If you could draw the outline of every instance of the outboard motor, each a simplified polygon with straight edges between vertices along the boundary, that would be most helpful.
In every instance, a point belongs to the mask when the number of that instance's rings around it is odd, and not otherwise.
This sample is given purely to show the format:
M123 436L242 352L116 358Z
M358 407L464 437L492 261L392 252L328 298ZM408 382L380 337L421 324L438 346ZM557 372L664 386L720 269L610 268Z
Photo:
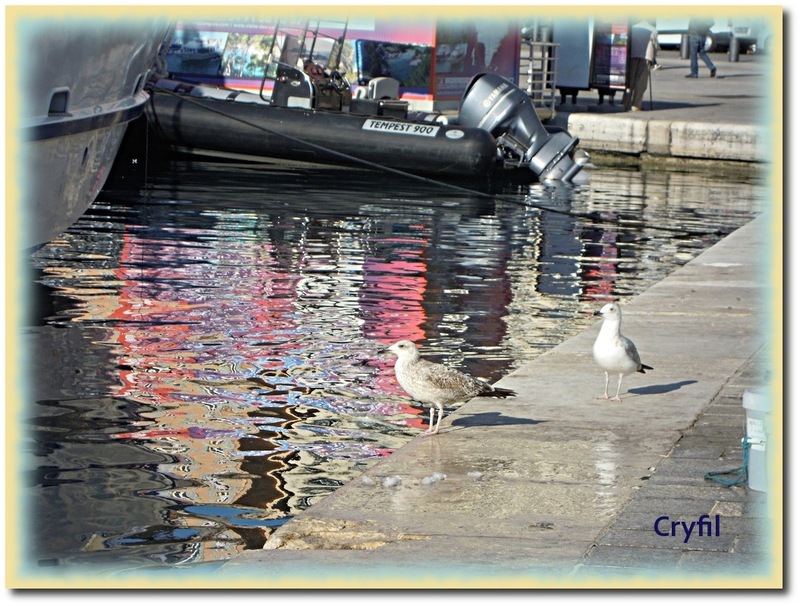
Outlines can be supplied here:
M498 147L503 153L505 162L509 164L526 165L542 180L554 180L571 181L581 170L582 164L576 162L570 155L579 141L564 130L548 132L541 123L533 105L526 93L506 79L494 74L476 75L466 89L459 109L458 125L477 127L488 131L496 138Z

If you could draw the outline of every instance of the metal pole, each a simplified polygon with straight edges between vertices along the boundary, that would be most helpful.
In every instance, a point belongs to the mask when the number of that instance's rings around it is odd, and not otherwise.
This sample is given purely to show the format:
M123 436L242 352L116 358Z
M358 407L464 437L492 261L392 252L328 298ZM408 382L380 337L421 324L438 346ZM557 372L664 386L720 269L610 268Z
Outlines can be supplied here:
M681 34L680 58L683 60L690 58L689 39L688 34Z
M728 58L729 62L738 62L740 53L740 40L736 37L731 35L729 47Z

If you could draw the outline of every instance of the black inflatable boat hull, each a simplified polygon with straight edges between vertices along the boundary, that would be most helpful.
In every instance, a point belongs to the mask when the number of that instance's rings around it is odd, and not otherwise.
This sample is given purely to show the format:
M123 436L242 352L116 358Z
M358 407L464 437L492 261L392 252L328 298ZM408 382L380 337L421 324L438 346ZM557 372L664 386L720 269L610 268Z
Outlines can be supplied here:
M279 107L177 94L156 88L152 91L147 110L149 123L155 132L174 147L201 153L217 153L325 164L344 164L370 167L359 160L417 174L478 176L489 174L499 166L496 142L491 133L482 129L331 111Z

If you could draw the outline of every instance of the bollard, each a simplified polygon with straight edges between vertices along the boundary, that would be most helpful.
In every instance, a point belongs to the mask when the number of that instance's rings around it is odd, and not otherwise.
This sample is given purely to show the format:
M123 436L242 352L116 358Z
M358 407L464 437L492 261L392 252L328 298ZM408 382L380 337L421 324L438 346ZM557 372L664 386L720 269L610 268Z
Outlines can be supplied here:
M746 439L748 448L747 469L748 487L752 490L767 492L766 448L767 444L766 417L770 409L770 405L766 388L756 388L743 393L743 403L746 413Z
M689 42L689 38L688 34L682 34L681 36L680 55L680 59L684 60L690 58Z
M738 62L740 53L740 39L734 36L731 36L728 52L728 62Z

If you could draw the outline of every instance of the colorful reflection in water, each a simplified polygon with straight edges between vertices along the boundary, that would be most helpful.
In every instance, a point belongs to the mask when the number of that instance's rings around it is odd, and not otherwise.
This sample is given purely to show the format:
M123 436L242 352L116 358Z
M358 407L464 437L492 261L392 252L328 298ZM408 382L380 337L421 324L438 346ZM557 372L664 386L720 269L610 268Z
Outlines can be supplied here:
M37 475L30 492L32 560L53 565L214 562L262 546L270 531L410 440L426 425L426 410L407 400L394 381L390 357L382 357L380 348L402 337L422 344L428 356L494 381L593 322L590 313L604 300L634 296L706 247L756 214L766 194L755 180L611 169L596 170L589 186L551 189L536 185L493 200L355 171L256 169L247 165L178 162L152 167L145 186L123 174L109 184L98 203L65 235L33 254L37 280L23 338L28 348L27 429L31 455L24 467ZM530 202L564 210L600 213L602 223L539 211ZM713 235L689 235L657 229L666 225L702 230Z

